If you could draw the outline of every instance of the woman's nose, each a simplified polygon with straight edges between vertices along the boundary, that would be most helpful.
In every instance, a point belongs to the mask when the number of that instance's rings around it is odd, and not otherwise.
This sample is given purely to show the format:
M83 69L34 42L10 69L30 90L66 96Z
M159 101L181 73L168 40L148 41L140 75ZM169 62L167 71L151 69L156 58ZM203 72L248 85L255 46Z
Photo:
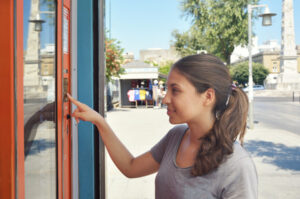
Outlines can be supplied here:
M169 96L168 91L162 100L162 103L166 105L168 104L170 100L169 101Z

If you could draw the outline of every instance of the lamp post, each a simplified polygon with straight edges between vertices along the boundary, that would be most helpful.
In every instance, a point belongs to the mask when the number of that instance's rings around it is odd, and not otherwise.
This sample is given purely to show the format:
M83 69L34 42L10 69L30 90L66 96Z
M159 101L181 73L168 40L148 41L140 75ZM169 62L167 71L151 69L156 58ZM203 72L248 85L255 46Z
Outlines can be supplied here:
M39 13L37 14L35 19L29 20L29 22L31 22L35 24L35 31L40 33L42 30L42 23L45 23L45 20L41 20L40 18L40 14Z
M41 25L47 21L40 19L40 14L44 14L53 15L56 13L53 11L38 11L38 12L35 19L32 19L28 21L34 24L34 29L38 34L38 42L39 40L38 47L38 67L39 71L41 70L41 66L40 64L41 60L40 49L40 33L43 29Z
M29 22L31 22L35 24L35 31L40 32L42 31L42 24L46 22L45 20L40 19L40 14L44 14L53 15L56 13L53 11L38 11L38 14L37 14L35 19L29 20Z
M249 72L248 85L249 91L248 89L249 97L248 95L249 101L249 123L250 129L253 129L254 125L253 114L253 83L252 64L252 9L261 7L265 7L265 12L262 14L258 16L263 17L262 25L264 26L268 26L272 25L272 21L271 17L277 15L274 13L270 13L269 9L267 5L252 5L248 4L248 41L249 61Z
M111 27L111 1L113 0L110 0L109 3L109 39L111 39L111 30L112 32Z
M45 23L45 20L40 19L40 15L39 12L38 12L35 19L32 19L28 21L34 24L34 31L36 31L38 35L37 57L38 73L38 85L41 85L41 75L40 77L41 73L41 57L40 53L41 55L40 48L40 33L42 30L42 24Z

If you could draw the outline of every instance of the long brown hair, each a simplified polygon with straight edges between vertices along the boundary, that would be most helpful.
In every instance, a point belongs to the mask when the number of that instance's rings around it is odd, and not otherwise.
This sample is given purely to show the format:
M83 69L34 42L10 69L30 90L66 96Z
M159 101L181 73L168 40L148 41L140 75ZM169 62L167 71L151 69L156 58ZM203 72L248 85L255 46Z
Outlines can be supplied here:
M233 145L238 136L242 145L245 133L248 108L248 99L246 94L240 89L232 86L232 81L227 68L221 60L215 56L208 54L199 54L185 57L176 62L172 67L172 71L174 69L178 71L190 81L195 87L199 93L203 93L209 88L213 88L215 91L216 101L213 109L213 113L216 117L213 127L205 136L201 137L201 145L197 154L195 163L192 170L192 174L195 176L201 176L209 173L216 169L226 158L229 155L233 153Z

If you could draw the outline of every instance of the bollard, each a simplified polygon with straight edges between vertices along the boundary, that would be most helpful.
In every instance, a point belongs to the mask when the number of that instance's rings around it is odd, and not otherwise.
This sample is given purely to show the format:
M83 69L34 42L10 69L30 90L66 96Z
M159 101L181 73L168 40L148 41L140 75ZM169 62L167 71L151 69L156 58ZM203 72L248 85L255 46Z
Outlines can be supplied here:
M292 97L294 103L294 90L293 92L293 96Z

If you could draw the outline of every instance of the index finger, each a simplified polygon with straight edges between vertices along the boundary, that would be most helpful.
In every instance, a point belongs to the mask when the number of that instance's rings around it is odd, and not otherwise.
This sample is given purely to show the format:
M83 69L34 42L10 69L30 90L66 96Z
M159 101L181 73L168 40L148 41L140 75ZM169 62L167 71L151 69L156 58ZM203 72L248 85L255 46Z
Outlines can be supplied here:
M67 96L71 102L77 106L80 106L81 103L73 98L68 92L67 95Z

